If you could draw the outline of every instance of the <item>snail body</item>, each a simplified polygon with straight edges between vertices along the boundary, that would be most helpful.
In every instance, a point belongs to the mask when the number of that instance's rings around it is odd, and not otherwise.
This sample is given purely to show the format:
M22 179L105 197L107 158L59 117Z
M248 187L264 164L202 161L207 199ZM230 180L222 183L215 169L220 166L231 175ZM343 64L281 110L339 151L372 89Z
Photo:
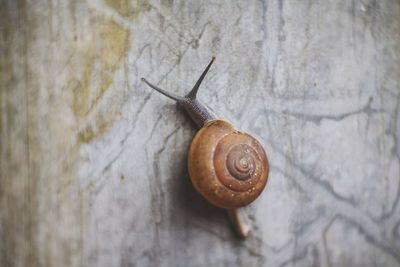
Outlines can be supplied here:
M213 58L200 77L191 91L184 97L170 93L150 83L143 78L141 79L151 87L162 94L176 101L188 114L199 129L190 146L188 156L188 168L191 181L198 192L211 203L218 207L227 209L230 217L239 235L243 237L247 236L250 228L244 224L238 209L251 203L259 196L265 187L268 179L269 166L267 156L261 144L249 134L239 131L230 123L215 117L196 98L199 87L215 58Z

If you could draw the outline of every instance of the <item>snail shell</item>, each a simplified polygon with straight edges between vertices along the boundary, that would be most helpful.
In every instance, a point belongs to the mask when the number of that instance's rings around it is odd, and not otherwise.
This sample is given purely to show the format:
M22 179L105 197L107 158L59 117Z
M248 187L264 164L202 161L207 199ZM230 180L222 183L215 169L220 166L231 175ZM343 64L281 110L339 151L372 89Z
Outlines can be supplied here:
M197 133L192 142L189 150L188 163L189 172L191 180L196 189L210 202L215 205L222 208L235 208L247 205L256 199L264 189L268 179L269 164L266 154L260 143L253 137L248 134L238 131L228 122L221 120L213 120L206 123Z

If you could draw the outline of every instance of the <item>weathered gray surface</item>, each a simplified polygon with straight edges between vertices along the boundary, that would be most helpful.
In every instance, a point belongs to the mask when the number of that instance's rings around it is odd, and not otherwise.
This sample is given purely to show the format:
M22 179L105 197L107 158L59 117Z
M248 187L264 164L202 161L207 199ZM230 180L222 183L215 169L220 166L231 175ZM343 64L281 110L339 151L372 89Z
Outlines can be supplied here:
M9 1L1 2L0 17L0 126L1 172L0 189L0 266L400 266L400 146L400 1L229 1L216 3L197 1L162 1L140 2L99 0L81 1ZM243 242L236 239L223 211L210 206L192 188L186 169L186 153L194 132L192 125L170 100L153 92L139 81L144 76L173 92L182 94L192 86L213 54L218 58L201 89L200 97L218 114L257 136L268 150L271 167L269 184L263 195L247 209L253 228L252 236Z

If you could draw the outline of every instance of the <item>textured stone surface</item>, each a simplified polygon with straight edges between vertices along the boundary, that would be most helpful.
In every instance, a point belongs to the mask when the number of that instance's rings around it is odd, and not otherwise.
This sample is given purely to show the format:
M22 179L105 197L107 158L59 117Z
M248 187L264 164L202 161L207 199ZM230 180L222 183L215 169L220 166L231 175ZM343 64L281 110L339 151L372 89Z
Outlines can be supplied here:
M2 1L0 11L0 150L0 266L400 266L400 146L400 1L330 1L131 1L123 0L55 1ZM268 152L271 168L267 189L258 200L246 209L253 231L247 241L240 241L234 235L223 210L212 207L195 192L188 177L186 163L187 150L195 131L192 125L170 100L152 91L139 81L143 76L172 92L183 94L191 88L213 54L217 59L201 88L199 97L217 114L259 138Z

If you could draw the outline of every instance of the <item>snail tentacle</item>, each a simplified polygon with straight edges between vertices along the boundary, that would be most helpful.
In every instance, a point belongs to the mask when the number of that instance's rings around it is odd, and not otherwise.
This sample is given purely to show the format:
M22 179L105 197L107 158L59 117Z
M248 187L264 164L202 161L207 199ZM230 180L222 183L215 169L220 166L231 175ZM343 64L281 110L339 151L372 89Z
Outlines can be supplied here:
M215 59L213 56L210 62L207 66L206 68L201 75L195 85L192 89L187 95L186 97L190 98L191 99L196 99L197 93L200 86L204 78L209 70Z
M147 84L149 86L160 93L174 100L180 102L178 101L183 101L184 99L183 97L176 95L172 93L167 92L167 91L160 88L155 85L152 84L146 80L146 79L142 77L141 80Z

